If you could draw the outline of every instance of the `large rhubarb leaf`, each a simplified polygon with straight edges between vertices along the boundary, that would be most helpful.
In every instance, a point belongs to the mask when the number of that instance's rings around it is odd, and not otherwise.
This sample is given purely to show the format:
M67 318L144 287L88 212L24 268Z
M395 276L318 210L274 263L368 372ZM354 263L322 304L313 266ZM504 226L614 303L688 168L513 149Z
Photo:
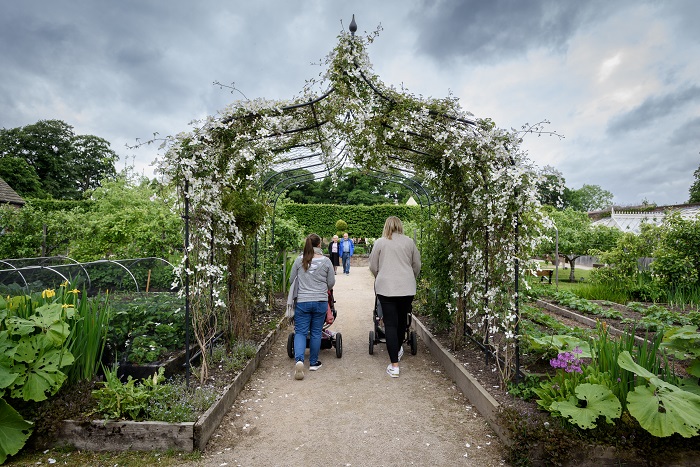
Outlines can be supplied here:
M659 437L666 437L676 433L688 438L696 436L700 427L700 396L691 393L680 389L674 386L670 387L658 387L650 382L649 386L637 386L633 392L629 392L627 398L627 407L630 413L639 423L643 428L653 435Z
M46 344L48 346L52 344L59 348L67 338L70 331L68 324L63 319L63 309L61 304L55 303L56 304L45 305L36 309L37 314L33 317L35 324L43 329L45 334Z
M585 383L577 386L575 390L576 397L571 397L565 401L552 403L550 408L554 411L558 411L563 416L568 419L573 423L584 429L590 429L595 428L597 420L600 416L604 416L608 424L614 424L613 419L621 417L621 403L617 398L609 389L602 385Z
M74 358L70 352L53 349L43 354L35 361L28 365L25 374L19 378L24 378L24 381L19 381L15 383L12 393L12 397L26 400L41 401L47 399L47 395L51 395L55 394L66 379L66 375L60 371L61 367L73 364ZM19 382L23 384L16 384Z
M8 330L11 334L15 335L24 336L29 335L35 332L35 324L33 321L14 316L13 317L7 318L5 322Z
M685 378L681 379L678 385L679 388L684 390L695 394L700 396L700 386L697 378Z
M16 454L25 444L31 433L32 424L24 420L16 410L6 403L4 399L0 398L0 464L4 463L8 456Z
M634 373L647 381L647 385L637 386L634 391L629 392L627 398L627 407L630 413L639 423L646 430L654 436L665 437L678 433L685 437L697 436L700 429L700 396L680 388L672 384L665 382L633 361L629 352L625 351L618 356L618 364L623 368Z
M19 374L16 372L14 367L15 363L13 356L15 349L15 344L9 339L7 331L0 331L0 390L8 387L13 384ZM3 391L0 391L0 396L2 395Z
M692 362L686 370L688 374L700 378L700 358L697 358Z
M3 362L4 359L6 362L12 362L8 359L5 359L0 358L0 389L6 388L13 384L19 375L18 373L12 371L10 366ZM2 394L1 390L0 394Z

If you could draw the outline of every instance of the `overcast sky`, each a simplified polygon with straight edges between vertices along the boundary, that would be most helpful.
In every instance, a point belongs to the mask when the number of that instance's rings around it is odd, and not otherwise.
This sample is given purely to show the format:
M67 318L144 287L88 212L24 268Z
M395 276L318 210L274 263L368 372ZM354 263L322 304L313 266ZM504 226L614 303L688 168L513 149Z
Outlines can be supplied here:
M187 130L191 120L212 114L244 96L216 86L212 82L233 83L247 98L292 99L300 93L306 80L319 76L319 63L335 45L339 33L355 14L359 34L383 29L368 51L375 71L386 85L404 86L413 94L441 98L453 92L464 109L480 117L493 119L499 127L514 128L548 119L547 129L565 138L528 136L524 143L531 159L539 166L551 165L562 172L570 189L593 183L613 193L616 205L632 205L646 200L660 205L684 203L700 160L700 4L695 0L642 1L477 0L461 1L378 0L161 1L29 0L0 3L0 128L20 127L45 119L60 119L73 126L77 134L91 134L107 139L121 158L117 169L133 163L139 172L152 177L157 148L127 149L137 141Z

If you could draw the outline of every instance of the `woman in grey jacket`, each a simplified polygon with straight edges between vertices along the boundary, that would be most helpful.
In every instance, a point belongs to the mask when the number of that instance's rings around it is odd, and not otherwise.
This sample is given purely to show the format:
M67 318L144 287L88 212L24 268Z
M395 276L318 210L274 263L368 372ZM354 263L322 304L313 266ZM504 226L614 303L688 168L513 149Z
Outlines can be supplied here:
M399 217L391 216L385 221L382 237L375 242L369 260L369 269L375 277L375 292L382 307L387 349L391 362L387 368L387 374L395 378L399 377L399 362L403 353L402 343L404 339L407 323L407 317L411 310L411 303L416 292L416 279L420 271L421 265L420 254L413 240L403 234L403 226Z
M294 316L295 331L294 342L295 364L295 379L300 380L304 378L304 360L307 336L310 330L309 350L310 371L315 371L321 367L321 363L318 359L321 343L321 335L328 305L328 291L332 289L335 283L335 275L331 262L323 253L320 247L321 240L318 235L313 233L307 236L303 252L295 261L290 276L290 284L297 278L298 284L297 301Z

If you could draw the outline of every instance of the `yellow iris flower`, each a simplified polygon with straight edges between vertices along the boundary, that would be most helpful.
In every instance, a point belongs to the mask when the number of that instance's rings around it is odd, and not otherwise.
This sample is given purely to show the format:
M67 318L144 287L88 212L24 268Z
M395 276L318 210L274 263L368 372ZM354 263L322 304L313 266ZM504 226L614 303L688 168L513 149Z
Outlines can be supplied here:
M42 292L42 298L51 298L55 296L55 290L53 289L47 289Z

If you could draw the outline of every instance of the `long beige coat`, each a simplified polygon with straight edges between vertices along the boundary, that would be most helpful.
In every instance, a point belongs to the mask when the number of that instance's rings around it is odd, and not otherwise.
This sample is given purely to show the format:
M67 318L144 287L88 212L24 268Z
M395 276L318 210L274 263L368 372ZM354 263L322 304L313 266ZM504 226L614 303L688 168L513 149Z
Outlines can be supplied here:
M383 237L377 240L374 245L369 260L369 269L375 277L375 291L377 295L392 296L413 296L416 292L416 279L420 271L421 265L420 254L413 240L405 235L394 233L391 240Z

